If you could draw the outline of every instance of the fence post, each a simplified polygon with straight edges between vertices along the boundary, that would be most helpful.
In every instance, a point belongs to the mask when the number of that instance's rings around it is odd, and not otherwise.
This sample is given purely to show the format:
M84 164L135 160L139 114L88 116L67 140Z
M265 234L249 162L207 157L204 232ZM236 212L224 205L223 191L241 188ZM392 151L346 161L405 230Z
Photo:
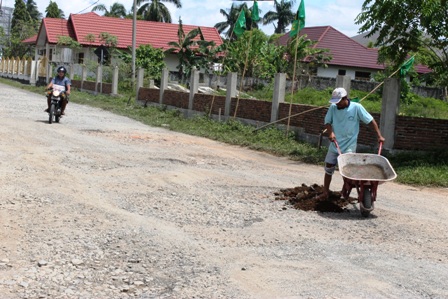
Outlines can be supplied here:
M165 67L162 71L161 84L160 82L159 104L163 104L163 102L164 92L168 85L168 80L169 70L166 68Z
M280 103L284 103L285 98L286 78L286 74L284 73L276 73L275 76L274 92L273 95L271 113L271 122L274 122L278 120L278 112Z
M237 76L237 72L229 72L227 76L227 80L226 89L227 87L226 96L225 106L224 117L226 119L228 119L230 113L232 97L235 97L236 95Z
M74 64L72 63L71 62L69 72L69 76L70 80L73 80L74 78L75 73L74 70Z
M97 67L96 77L95 92L96 94L98 91L98 85L100 85L100 88L99 93L102 93L102 64L99 64Z
M199 71L194 67L193 67L191 72L190 83L190 89L189 100L188 109L191 110L193 109L193 105L194 95L198 92L199 78Z
M351 84L351 78L352 77L348 76L337 75L336 80L336 88L338 87L342 87L346 90L348 94L350 94Z
M139 67L137 71L136 89L136 96L135 100L138 101L139 90L142 86L143 88L144 74L144 68Z
M82 65L82 69L81 84L81 91L83 90L83 86L85 80L86 82L87 74L87 69L86 65Z
M386 149L393 149L394 144L395 140L395 134L396 118L399 113L400 93L401 89L400 80L396 78L387 78L384 83L382 99L382 106L380 122L380 129L382 134L385 139L385 142L383 146Z
M114 66L113 70L112 83L112 87L111 94L113 95L117 95L118 93L118 75L119 69L118 71L118 66Z

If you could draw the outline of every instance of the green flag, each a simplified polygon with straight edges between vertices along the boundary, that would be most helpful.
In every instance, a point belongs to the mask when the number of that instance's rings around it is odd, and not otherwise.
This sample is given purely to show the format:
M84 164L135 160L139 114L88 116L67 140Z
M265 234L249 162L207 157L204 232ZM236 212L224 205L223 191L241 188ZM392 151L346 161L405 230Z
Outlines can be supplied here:
M400 75L401 77L405 77L409 71L412 66L413 66L414 60L414 56L412 57L404 63L402 65L400 68Z
M244 33L246 26L246 21L245 14L244 10L241 10L240 14L236 23L233 30L237 37L239 37Z
M295 19L292 24L292 27L290 33L289 32L290 37L292 37L296 36L299 32L299 31L305 27L305 9L304 0L301 0Z
M257 1L254 1L254 4L252 8L251 19L255 22L259 21L260 17L259 16L259 12L258 5Z

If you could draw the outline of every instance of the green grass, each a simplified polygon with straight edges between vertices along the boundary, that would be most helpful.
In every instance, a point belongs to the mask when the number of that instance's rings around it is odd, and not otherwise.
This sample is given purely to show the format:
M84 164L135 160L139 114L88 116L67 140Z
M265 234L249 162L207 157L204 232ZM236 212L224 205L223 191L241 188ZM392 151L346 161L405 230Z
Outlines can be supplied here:
M268 127L254 132L254 128L235 121L219 122L203 117L184 118L178 110L169 110L159 107L150 106L146 107L134 104L134 99L127 96L114 97L102 95L95 96L84 92L73 92L71 96L71 102L96 107L121 115L129 117L148 125L159 127L163 126L171 130L197 136L201 136L230 144L241 146L308 163L322 165L326 152L326 148L319 149L308 144L295 141L292 133L285 137L285 132L272 127ZM399 153L387 156L398 175L396 181L405 184L420 186L448 187L448 153L445 149L440 151L429 153L413 152ZM306 104L323 105L327 104L328 91L313 92L310 88L298 93ZM0 82L37 93L43 94L44 87L33 87L16 82L0 78ZM362 98L361 94L357 97Z

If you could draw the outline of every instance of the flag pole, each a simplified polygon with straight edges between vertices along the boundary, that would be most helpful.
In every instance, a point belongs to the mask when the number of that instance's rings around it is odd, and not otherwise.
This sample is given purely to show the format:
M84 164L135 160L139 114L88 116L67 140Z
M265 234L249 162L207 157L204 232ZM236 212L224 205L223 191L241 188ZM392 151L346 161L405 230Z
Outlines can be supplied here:
M237 114L238 107L239 105L240 95L242 91L244 78L248 61L249 51L251 46L252 34L252 29L251 31L252 26L252 22L251 21L250 33L250 37L248 43L248 45L246 51L246 56L244 66L240 83L240 87L239 91L237 95L237 101L235 109L233 118L235 119Z
M289 129L291 116L292 110L292 104L295 86L296 67L297 63L297 54L299 37L297 32L296 38L295 49L294 67L293 70L293 78L291 90L291 96L289 108L287 125L286 132L286 136L288 136ZM300 26L300 22L299 20L299 24Z

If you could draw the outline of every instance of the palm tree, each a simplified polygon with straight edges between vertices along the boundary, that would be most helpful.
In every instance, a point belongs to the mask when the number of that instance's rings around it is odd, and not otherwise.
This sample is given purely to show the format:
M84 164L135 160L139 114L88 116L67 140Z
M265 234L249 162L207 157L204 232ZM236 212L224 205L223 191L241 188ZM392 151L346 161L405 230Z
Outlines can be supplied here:
M117 2L113 3L109 10L108 10L104 4L100 4L95 6L92 8L92 12L95 11L100 11L104 12L104 16L109 17L123 18L125 17L127 13L125 7L121 4Z
M165 2L175 4L177 8L182 8L181 0L150 0L150 3L146 3L138 9L137 14L143 16L143 19L149 21L163 22L168 23L172 23L171 15L168 9L161 1ZM148 0L137 0L137 4L138 6Z
M232 4L231 8L225 10L220 8L220 12L226 19L225 21L217 23L214 26L221 35L225 30L225 37L228 38L232 37L232 41L236 39L236 36L232 34L234 26L238 19L241 10L244 10L246 19L246 27L249 31L249 29L258 29L258 24L251 19L251 9L248 8L246 3L238 5Z
M179 65L178 65L180 81L184 83L190 74L193 67L199 64L196 62L201 59L196 48L199 42L194 39L199 35L200 41L204 41L204 37L199 27L190 31L186 35L183 29L182 22L179 18L178 41L175 41L167 43L172 47L165 51L165 53L176 54L179 60Z
M295 15L292 10L292 7L294 3L294 0L289 2L290 1L280 0L280 2L274 0L274 5L275 11L270 11L265 14L263 18L263 24L266 25L277 21L277 26L274 25L275 29L274 33L286 33L286 27L292 23L295 19Z

